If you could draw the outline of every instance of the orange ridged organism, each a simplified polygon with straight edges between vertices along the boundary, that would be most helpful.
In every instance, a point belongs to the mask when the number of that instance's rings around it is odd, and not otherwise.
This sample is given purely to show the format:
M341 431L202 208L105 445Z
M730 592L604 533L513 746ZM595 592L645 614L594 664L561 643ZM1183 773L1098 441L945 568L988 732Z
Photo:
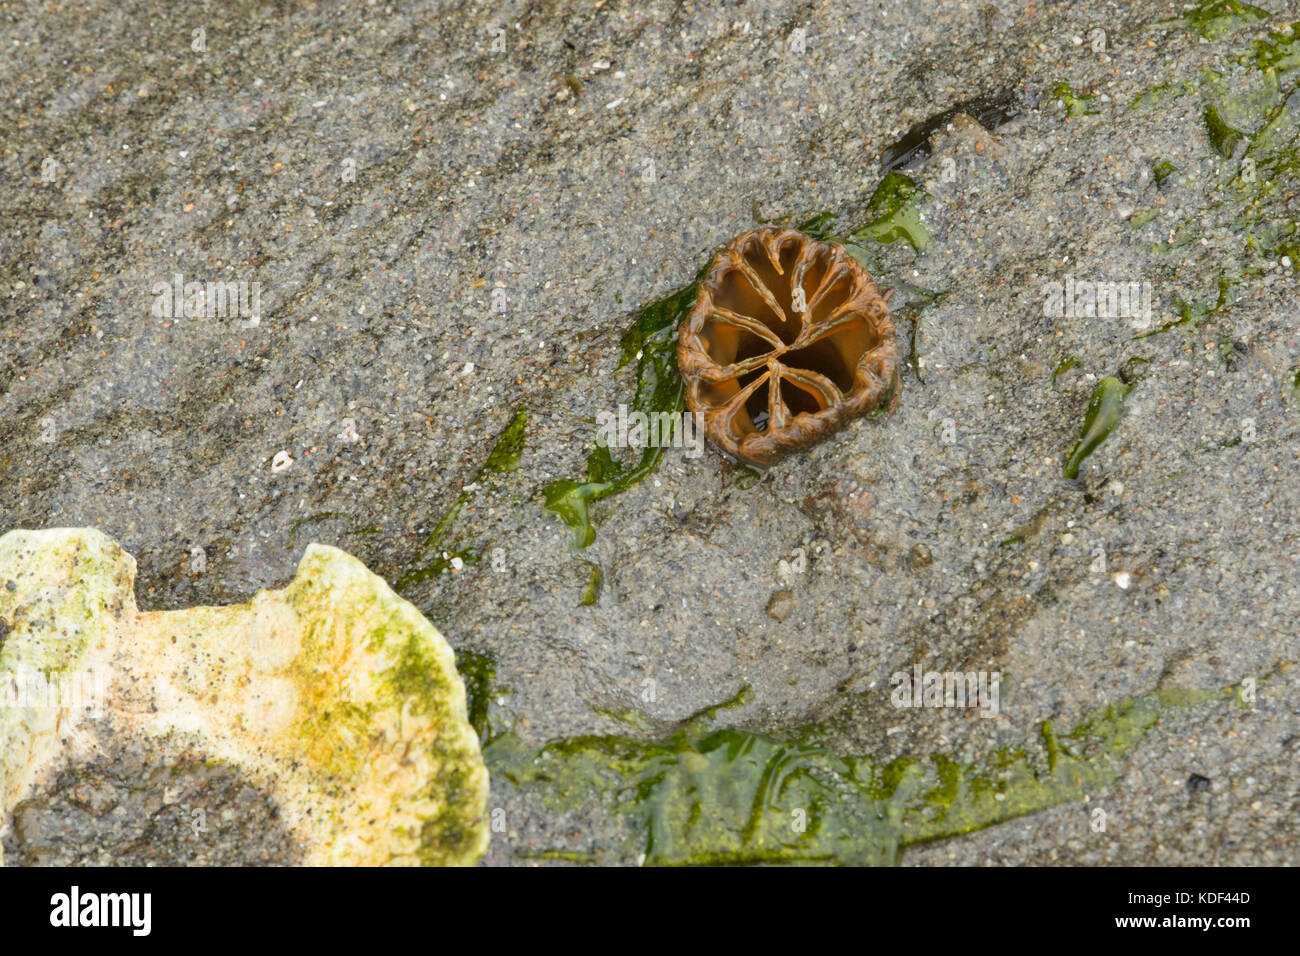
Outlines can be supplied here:
M702 413L707 436L725 452L764 468L781 455L820 440L857 415L896 404L900 384L898 349L887 303L861 265L840 245L817 241L794 229L765 227L738 236L715 257L679 333L678 364L687 385L686 399L689 410Z

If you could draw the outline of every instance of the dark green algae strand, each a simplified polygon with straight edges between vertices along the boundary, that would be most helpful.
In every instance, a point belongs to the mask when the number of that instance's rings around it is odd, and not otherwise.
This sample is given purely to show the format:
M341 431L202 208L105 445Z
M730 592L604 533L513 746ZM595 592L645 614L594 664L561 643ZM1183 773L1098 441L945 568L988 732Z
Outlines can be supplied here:
M398 581L396 587L399 592L409 587L417 585L436 577L452 566L452 560L458 558L467 564L477 563L480 554L472 548L458 548L449 544L456 522L465 506L477 492L473 490L463 490L421 546L421 554ZM472 489L482 483L494 484L493 478L517 469L526 443L527 415L525 408L519 407L496 439L482 466L469 484Z
M1104 379L1094 389L1080 433L1080 437L1067 455L1064 464L1064 477L1072 479L1077 478L1082 462L1106 440L1123 414L1125 398L1131 389L1118 378L1112 376Z
M1052 378L1053 385L1055 385L1059 377L1079 365L1079 360L1073 356L1067 356L1058 364L1053 373Z
M619 370L636 361L636 390L630 405L630 411L679 414L684 407L684 384L677 367L677 328L694 304L698 291L698 279L688 286L646 307L622 338ZM546 485L542 492L546 509L558 514L573 531L573 547L580 550L594 542L596 531L589 514L589 506L594 502L618 493L637 484L657 468L665 452L663 447L646 446L634 462L625 463L615 459L610 448L597 445L587 458L587 473L585 481L559 480Z
M1246 134L1229 125L1222 116L1217 106L1212 104L1205 107L1203 117L1211 146L1222 156L1227 159L1231 159L1238 144L1246 139Z
M598 564L588 561L582 562L586 569L586 585L579 606L593 606L599 597L603 584L603 571Z

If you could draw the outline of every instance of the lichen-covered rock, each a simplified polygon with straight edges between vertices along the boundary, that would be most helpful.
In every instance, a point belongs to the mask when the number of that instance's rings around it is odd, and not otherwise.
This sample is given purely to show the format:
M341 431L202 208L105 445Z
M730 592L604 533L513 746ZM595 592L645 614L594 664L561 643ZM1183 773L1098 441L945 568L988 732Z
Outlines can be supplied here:
M355 559L332 547L309 545L292 582L282 590L258 592L247 604L148 613L137 611L132 590L136 562L110 539L92 528L12 532L0 538L0 822L12 838L14 812L80 765L80 790L95 790L94 766L103 764L105 748L129 753L132 761L178 772L198 761L236 771L241 780L269 797L295 850L288 861L312 864L468 864L480 857L488 842L485 809L488 782L450 646L424 617ZM154 812L169 804L163 792ZM40 820L32 810L22 820Z

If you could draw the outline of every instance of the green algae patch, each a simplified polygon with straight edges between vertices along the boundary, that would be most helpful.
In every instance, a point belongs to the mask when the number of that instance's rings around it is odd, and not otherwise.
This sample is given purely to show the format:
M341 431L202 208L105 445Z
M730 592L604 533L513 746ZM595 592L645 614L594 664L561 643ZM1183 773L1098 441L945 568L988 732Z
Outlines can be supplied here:
M360 562L334 547L308 545L293 580L282 590L263 590L241 605L140 613L133 598L135 563L119 546L95 529L58 529L41 532L14 531L0 539L0 614L10 629L0 656L0 684L11 667L43 662L60 672L102 674L94 702L105 727L133 745L144 743L160 769L174 769L199 754L236 769L270 796L308 863L321 865L468 864L487 849L487 775L451 649L433 625ZM72 731L87 714L79 702L38 700L1 712L0 812L33 791L56 762L90 763L112 749L114 741Z
M504 704L505 698L510 694L511 688L497 684L495 660L489 655L460 648L455 655L456 668L464 683L466 694L466 704L469 723L475 729L481 747L508 732L513 724L513 718Z
M1079 360L1073 356L1066 356L1057 366L1053 372L1052 377L1053 386L1057 383L1058 378L1070 370L1079 366Z
M1229 303L1229 296L1234 283L1225 274L1217 278L1217 297L1215 303L1211 304L1197 300L1185 300L1178 296L1175 301L1175 312L1179 317L1155 329L1134 335L1133 340L1149 338L1181 327L1194 333L1208 316L1222 311Z
M1184 84L1178 87L1165 83L1160 83L1135 97L1131 104L1130 109L1136 110L1165 103L1191 92L1192 84Z
M1060 81L1053 90L1053 95L1062 105L1068 116L1073 118L1088 115L1099 115L1099 111L1092 106L1094 94L1082 94L1075 92L1067 81Z
M483 465L469 484L465 486L451 507L423 542L419 556L398 580L396 587L400 592L434 578L457 564L476 564L481 552L471 547L461 547L451 544L451 536L458 518L467 504L480 492L494 490L497 476L513 471L517 468L526 444L527 416L524 408L517 409L511 420L498 436Z
M1272 13L1257 6L1237 0L1205 0L1181 16L1194 30L1207 40L1212 42L1229 35L1250 24L1271 17Z
M1060 735L1046 722L1037 740L1019 748L995 751L969 764L945 756L905 757L886 762L867 756L844 756L807 739L784 739L734 727L717 727L717 707L689 719L677 730L653 740L620 735L576 737L529 749L512 733L496 739L484 753L493 774L536 791L556 811L571 810L597 798L629 824L630 842L617 852L648 865L795 864L894 865L907 845L963 834L1051 807L1078 801L1115 784L1130 753L1162 718L1211 702L1233 699L1238 687L1209 691L1160 691L1098 710L1068 732Z
M1211 147L1226 159L1231 159L1236 149L1237 145L1246 139L1245 133L1228 125L1215 105L1209 105L1205 109L1203 118L1207 131Z
M889 244L905 238L916 252L924 252L932 242L932 237L922 220L919 204L930 196L909 177L896 171L890 171L884 176L868 201L868 209L873 218L864 226L847 237L851 242L862 243L867 237L883 244Z
M1270 31L1264 38L1255 40L1249 52L1238 58L1238 62L1244 62L1262 71L1274 70L1280 73L1300 69L1300 46L1296 46L1300 37L1299 22L1287 25L1280 30Z
M587 571L587 582L579 606L593 606L597 601L603 585L603 573L599 565L593 562L584 561Z
M1171 207L1161 218L1173 219L1160 229L1168 237L1152 245L1152 251L1164 255L1200 239L1209 221L1240 237L1246 247L1279 255L1300 229L1296 215L1300 160L1300 33L1294 23L1252 38L1223 56L1224 70L1204 69L1169 86L1150 90L1152 102L1164 95L1194 94L1201 102L1199 107L1206 146L1224 160L1207 197L1175 214ZM1204 36L1224 37L1258 18L1262 11L1246 4L1213 3L1200 5L1187 16ZM1157 168L1157 185L1163 187L1170 172Z
M1136 230L1158 218L1160 214L1159 209L1152 207L1137 212L1130 218L1129 223L1131 229Z
M1125 397L1132 388L1111 375L1098 383L1092 395L1080 433L1080 437L1066 456L1063 470L1065 478L1076 479L1082 463L1111 433L1123 413Z
M1167 161L1162 161L1155 163L1152 167L1152 173L1158 188L1163 188L1164 183L1170 176L1178 171L1178 167Z
M495 661L488 655L459 648L455 653L455 667L461 677L465 690L467 719L477 734L481 744L489 740L493 688L496 678Z
M1202 82L1208 101L1204 114L1209 144L1226 159L1232 159L1245 142L1239 161L1227 169L1218 191L1231 213L1230 227L1244 236L1247 244L1271 247L1296 232L1295 204L1297 175L1300 171L1300 75L1300 60L1291 49L1295 37L1275 32L1255 42L1248 53L1239 54L1236 61L1248 69L1246 77L1225 78L1208 71Z

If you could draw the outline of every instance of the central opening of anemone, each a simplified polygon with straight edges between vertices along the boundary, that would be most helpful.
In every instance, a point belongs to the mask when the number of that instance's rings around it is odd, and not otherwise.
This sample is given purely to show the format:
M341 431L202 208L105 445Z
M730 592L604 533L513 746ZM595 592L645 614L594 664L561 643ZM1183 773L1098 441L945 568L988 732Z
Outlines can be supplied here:
M769 392L770 382L766 382L758 386L745 402L745 410L755 431L767 431L769 415ZM738 384L742 390L766 373L766 369L758 369L739 377Z

